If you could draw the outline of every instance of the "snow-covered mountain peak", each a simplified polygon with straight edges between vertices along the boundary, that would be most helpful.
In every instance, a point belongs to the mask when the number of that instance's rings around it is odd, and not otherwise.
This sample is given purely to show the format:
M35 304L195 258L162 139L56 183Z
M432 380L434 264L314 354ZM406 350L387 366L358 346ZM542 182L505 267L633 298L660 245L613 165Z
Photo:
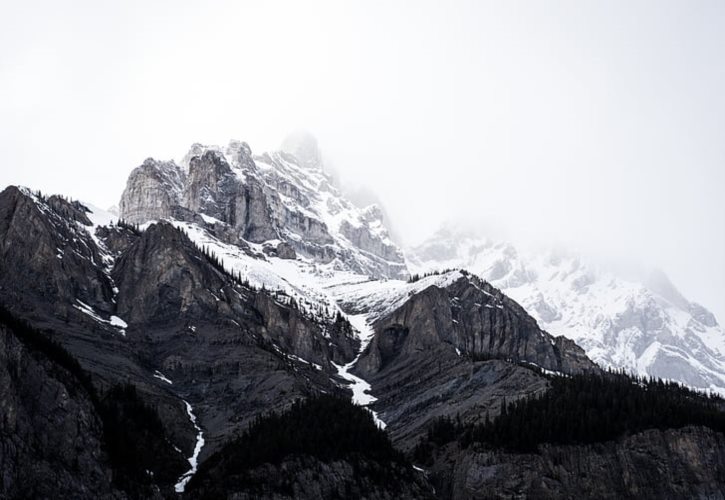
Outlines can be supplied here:
M216 220L227 229L223 240L233 244L244 242L253 244L284 243L288 259L298 257L338 269L382 278L403 277L408 275L402 252L392 240L382 218L382 211L376 206L358 208L342 194L322 167L321 158L315 139L304 134L285 142L287 150L253 155L250 147L242 141L232 141L225 147L194 144L179 164L149 160L131 173L121 201L121 217L131 222L141 224L162 218L191 222Z

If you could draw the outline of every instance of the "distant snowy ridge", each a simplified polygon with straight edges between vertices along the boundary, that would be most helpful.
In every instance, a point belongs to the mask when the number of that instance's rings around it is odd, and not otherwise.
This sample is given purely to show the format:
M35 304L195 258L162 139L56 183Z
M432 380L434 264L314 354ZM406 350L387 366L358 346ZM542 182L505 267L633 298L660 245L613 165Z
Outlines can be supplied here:
M465 268L485 279L522 305L551 335L563 335L577 342L593 360L605 367L621 368L642 375L649 375L677 381L692 387L725 393L725 334L711 313L698 304L687 301L660 272L644 282L637 282L584 261L583 257L557 252L521 252L511 244L493 241L461 231L441 230L423 244L407 251L408 265L412 272L458 267Z

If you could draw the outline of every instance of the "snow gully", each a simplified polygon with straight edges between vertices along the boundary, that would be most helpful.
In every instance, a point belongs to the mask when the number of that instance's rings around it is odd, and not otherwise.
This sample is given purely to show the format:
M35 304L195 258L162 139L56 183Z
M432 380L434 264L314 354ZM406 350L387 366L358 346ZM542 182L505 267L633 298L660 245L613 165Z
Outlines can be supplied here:
M198 458L202 448L205 443L203 436L203 431L197 423L196 417L193 412L192 406L185 400L181 400L185 403L187 413L192 424L197 432L196 444L192 455L188 460L190 465L190 469L180 477L178 482L175 486L175 491L178 493L183 493L187 484L193 475L197 472L198 466Z

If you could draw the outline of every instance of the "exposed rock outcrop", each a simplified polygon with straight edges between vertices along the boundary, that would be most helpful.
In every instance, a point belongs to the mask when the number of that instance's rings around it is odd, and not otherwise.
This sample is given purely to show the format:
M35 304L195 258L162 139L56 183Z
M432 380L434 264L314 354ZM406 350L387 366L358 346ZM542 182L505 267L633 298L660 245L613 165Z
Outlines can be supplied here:
M103 258L88 230L90 224L83 211L73 204L58 197L52 197L44 202L31 192L10 186L0 194L0 291L15 308L32 309L34 300L42 300L45 296L58 298L47 305L54 314L65 318L75 315L74 305L78 306L77 299L107 313L111 313L112 284L103 270Z
M594 445L570 446L543 445L537 454L518 454L495 451L471 450L460 453L453 447L437 462L433 474L441 478L451 478L437 484L440 498L471 499L508 498L567 499L588 498L615 499L627 498L646 499L724 498L725 494L725 436L704 427L687 427L681 429L649 430L611 442Z
M490 282L520 304L550 333L567 337L585 349L589 357L601 365L644 375L676 380L689 386L707 390L714 388L725 394L725 334L713 315L703 307L686 299L662 272L620 268L559 250L536 249L528 251L469 232L444 227L421 245L406 252L412 272L422 273L441 268L462 267Z
M388 283L384 286L374 282L343 284L336 290L344 307L355 314L366 314L371 321L375 334L356 365L355 372L370 382L373 394L378 400L373 406L387 424L395 443L402 448L411 449L427 428L427 424L436 417L458 415L466 422L479 421L487 413L492 417L498 414L503 398L510 400L539 394L547 389L548 382L535 371L539 369L565 373L600 370L575 343L563 338L555 338L540 329L535 321L517 304L488 283L464 271L450 271L408 282Z
M111 468L103 448L103 426L95 411L89 395L81 387L73 375L43 356L33 352L21 343L9 327L0 322L0 446L0 497L8 498L124 498L111 485Z
M164 162L148 158L144 163L133 171L129 177L119 206L121 218L133 223L143 223L151 220L170 217L174 215L175 209L180 203L183 190L186 180L186 176L183 170L172 161Z
M372 374L382 370L397 358L403 359L431 349L442 344L450 345L460 353L479 358L494 358L533 363L547 370L575 373L584 370L597 370L596 366L586 356L583 350L574 343L561 338L555 339L540 329L535 320L515 302L487 283L472 275L465 274L444 288L433 285L413 295L401 307L376 321L375 326L378 333L360 363L360 370L365 373Z
M286 151L253 157L248 144L233 140L227 148L194 144L180 167L171 162L157 162L150 159L132 172L120 203L121 217L132 223L140 224L168 217L193 222L200 217L226 225L231 229L225 241L236 244L241 239L255 244L281 240L299 255L336 268L381 277L401 277L407 274L402 252L391 240L383 224L381 211L373 206L363 210L356 207L342 196L322 167L321 155L314 140L304 135L301 139L286 142ZM285 250L286 259L293 254Z

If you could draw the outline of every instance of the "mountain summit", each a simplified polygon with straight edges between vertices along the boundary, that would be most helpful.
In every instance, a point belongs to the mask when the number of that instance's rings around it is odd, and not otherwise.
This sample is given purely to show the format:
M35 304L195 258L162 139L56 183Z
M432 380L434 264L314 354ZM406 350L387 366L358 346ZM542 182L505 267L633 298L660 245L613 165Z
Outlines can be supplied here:
M280 255L293 256L297 255L333 270L345 270L381 278L402 278L408 275L402 252L392 240L384 224L381 212L375 205L360 209L345 198L322 168L321 158L315 138L301 132L285 141L286 150L254 156L245 142L233 141L225 148L194 144L180 166L171 161L166 162L149 159L131 173L120 202L120 217L132 223L142 224L165 218L211 225L217 222L231 229L220 237L227 243L238 244L242 240L268 248Z

